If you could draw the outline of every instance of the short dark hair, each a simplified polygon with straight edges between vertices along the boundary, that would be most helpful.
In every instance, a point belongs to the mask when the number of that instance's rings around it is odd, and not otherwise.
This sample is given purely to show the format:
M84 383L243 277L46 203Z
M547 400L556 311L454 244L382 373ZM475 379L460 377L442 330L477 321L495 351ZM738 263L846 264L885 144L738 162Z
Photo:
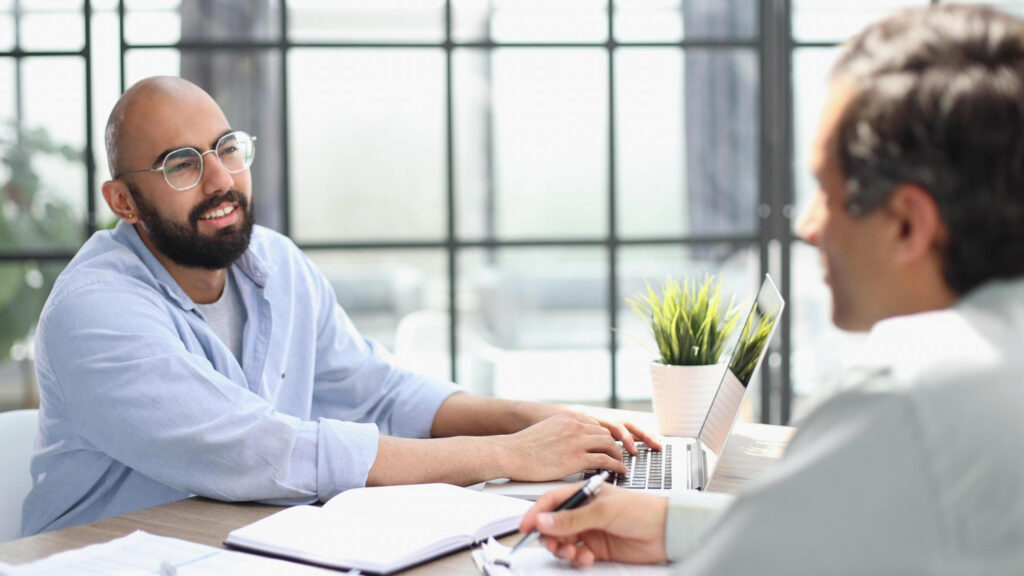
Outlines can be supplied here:
M879 208L898 185L910 183L919 185L933 196L948 233L948 240L941 248L945 280L960 295L992 279L1024 275L1024 21L990 8L979 6L945 5L905 11L870 26L848 43L832 70L832 79L847 82L854 92L838 125L834 145L849 190L848 207L854 215Z

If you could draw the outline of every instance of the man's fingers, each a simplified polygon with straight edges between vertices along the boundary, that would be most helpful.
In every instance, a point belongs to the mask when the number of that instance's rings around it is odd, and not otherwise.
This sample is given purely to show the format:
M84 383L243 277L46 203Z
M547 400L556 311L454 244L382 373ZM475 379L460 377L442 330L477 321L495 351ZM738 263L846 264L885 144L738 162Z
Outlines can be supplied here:
M575 560L573 558L572 564L578 568L584 568L594 564L596 559L592 550L584 543L577 547Z
M572 565L578 568L584 568L594 564L596 558L592 550L582 541L577 542L557 541L551 539L549 544L546 544L547 549L557 557L571 561Z
M636 454L636 450L633 436L627 428L626 426L618 422L602 422L603 425L610 431L613 438L622 442L624 448L631 454Z
M568 560L573 561L575 560L578 549L575 545L567 542L562 542L556 549L554 553L557 557Z
M554 512L545 512L537 515L537 529L543 534L563 538L570 537L594 528L597 524L599 508L593 505L584 505L579 508Z
M635 445L636 441L642 441L658 451L662 446L659 438L655 435L647 432L641 427L635 424L628 422L618 422L598 420L600 423L614 439L621 441L624 448L631 454L635 455L637 452Z
M610 456L606 454L597 452L586 455L585 461L585 469L590 470L609 470L616 473L624 474L628 471L625 466L619 458Z
M575 493L584 484L578 483L551 490L542 495L526 513L523 518L520 525L520 532L527 533L536 528L536 516L541 513L553 510L559 506Z
M627 422L623 424L634 436L647 444L656 450L660 450L662 446L660 439L658 436L648 433L643 428L632 423Z
M622 456L621 449L617 443L610 437L606 436L590 436L584 440L584 446L587 451L593 453L604 453L611 457L621 460Z
M585 423L585 425L580 431L588 435L603 436L609 438L613 438L613 433L606 427L596 423Z
M570 434L574 436L584 435L591 436L602 436L611 437L611 431L594 420L567 420L562 425L562 430L566 434Z

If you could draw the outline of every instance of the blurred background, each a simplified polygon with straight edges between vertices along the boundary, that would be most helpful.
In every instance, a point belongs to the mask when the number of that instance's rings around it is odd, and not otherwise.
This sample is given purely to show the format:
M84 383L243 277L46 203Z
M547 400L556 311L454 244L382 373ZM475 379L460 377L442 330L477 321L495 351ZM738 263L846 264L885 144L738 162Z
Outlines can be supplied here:
M292 236L332 282L340 302L364 334L383 343L407 367L457 381L475 392L499 396L635 408L649 408L651 337L625 301L651 281L720 273L726 291L748 306L764 273L773 274L790 304L745 417L785 424L856 354L858 338L830 327L828 294L815 251L793 236L795 220L815 189L805 163L837 45L873 20L922 0L0 0L0 411L37 403L32 363L33 327L55 277L89 235L114 223L99 191L107 170L102 138L107 116L122 89L151 74L180 75L202 86L218 100L233 126L259 136L253 179L258 222ZM999 6L1022 12L1021 0Z

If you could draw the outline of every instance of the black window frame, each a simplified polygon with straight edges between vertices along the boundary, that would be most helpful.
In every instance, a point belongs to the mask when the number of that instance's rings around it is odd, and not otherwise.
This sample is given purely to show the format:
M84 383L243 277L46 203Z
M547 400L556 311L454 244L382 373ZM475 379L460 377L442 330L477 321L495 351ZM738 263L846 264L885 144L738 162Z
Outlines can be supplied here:
M836 47L838 42L799 42L792 33L793 0L760 0L757 35L749 40L685 39L675 42L617 42L614 17L607 17L607 40L599 42L463 42L453 40L452 0L446 0L444 8L444 38L437 42L310 42L289 40L289 13L286 0L277 0L277 38L273 40L200 41L190 39L168 44L128 43L125 34L125 0L118 0L120 90L125 90L125 55L132 50L173 49L183 52L198 51L278 52L280 64L280 89L281 180L286 184L279 198L280 231L288 235L291 229L289 148L288 55L293 48L345 49L354 48L441 48L445 56L445 237L436 241L301 242L299 247L311 254L328 251L405 250L444 250L447 260L450 375L458 381L458 257L462 250L538 247L553 248L594 247L606 249L608 277L606 311L609 326L610 390L607 405L620 407L616 353L620 346L617 329L622 297L619 287L619 247L729 245L739 248L756 248L761 273L770 272L776 277L785 299L790 300L793 244L802 242L793 232L796 169L802 169L794 159L793 88L793 54L798 49ZM495 49L576 48L604 49L608 66L607 233L601 237L570 239L552 237L523 240L493 238L463 239L457 234L453 65L453 53L460 48ZM652 47L691 50L741 49L756 52L758 63L759 114L757 226L753 234L691 235L622 238L619 234L616 207L619 200L616 178L616 50L633 47ZM99 228L95 195L97 181L93 133L104 119L93 117L93 72L91 60L93 6L91 0L82 0L84 46L78 51L27 51L20 48L20 0L13 0L15 27L14 49L0 53L0 58L14 58L16 73L16 123L21 121L22 93L21 71L23 59L74 56L84 58L86 204L85 239ZM793 400L790 363L792 314L802 303L790 301L790 313L783 316L770 360L762 371L760 421L788 424ZM0 252L0 262L71 260L76 249L25 248ZM606 0L607 15L614 14L615 0Z

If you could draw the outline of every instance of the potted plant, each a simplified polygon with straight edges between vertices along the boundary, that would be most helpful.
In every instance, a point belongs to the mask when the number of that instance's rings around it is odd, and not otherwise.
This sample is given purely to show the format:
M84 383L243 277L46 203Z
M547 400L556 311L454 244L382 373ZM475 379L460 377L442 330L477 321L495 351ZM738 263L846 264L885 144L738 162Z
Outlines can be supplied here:
M702 282L688 278L681 283L676 279L668 277L659 295L649 283L646 293L627 300L634 312L647 322L653 333L659 357L651 366L652 380L652 402L660 434L668 436L695 437L698 433L721 381L723 368L719 363L726 342L736 327L740 312L731 298L728 306L724 306L720 279L708 274Z

